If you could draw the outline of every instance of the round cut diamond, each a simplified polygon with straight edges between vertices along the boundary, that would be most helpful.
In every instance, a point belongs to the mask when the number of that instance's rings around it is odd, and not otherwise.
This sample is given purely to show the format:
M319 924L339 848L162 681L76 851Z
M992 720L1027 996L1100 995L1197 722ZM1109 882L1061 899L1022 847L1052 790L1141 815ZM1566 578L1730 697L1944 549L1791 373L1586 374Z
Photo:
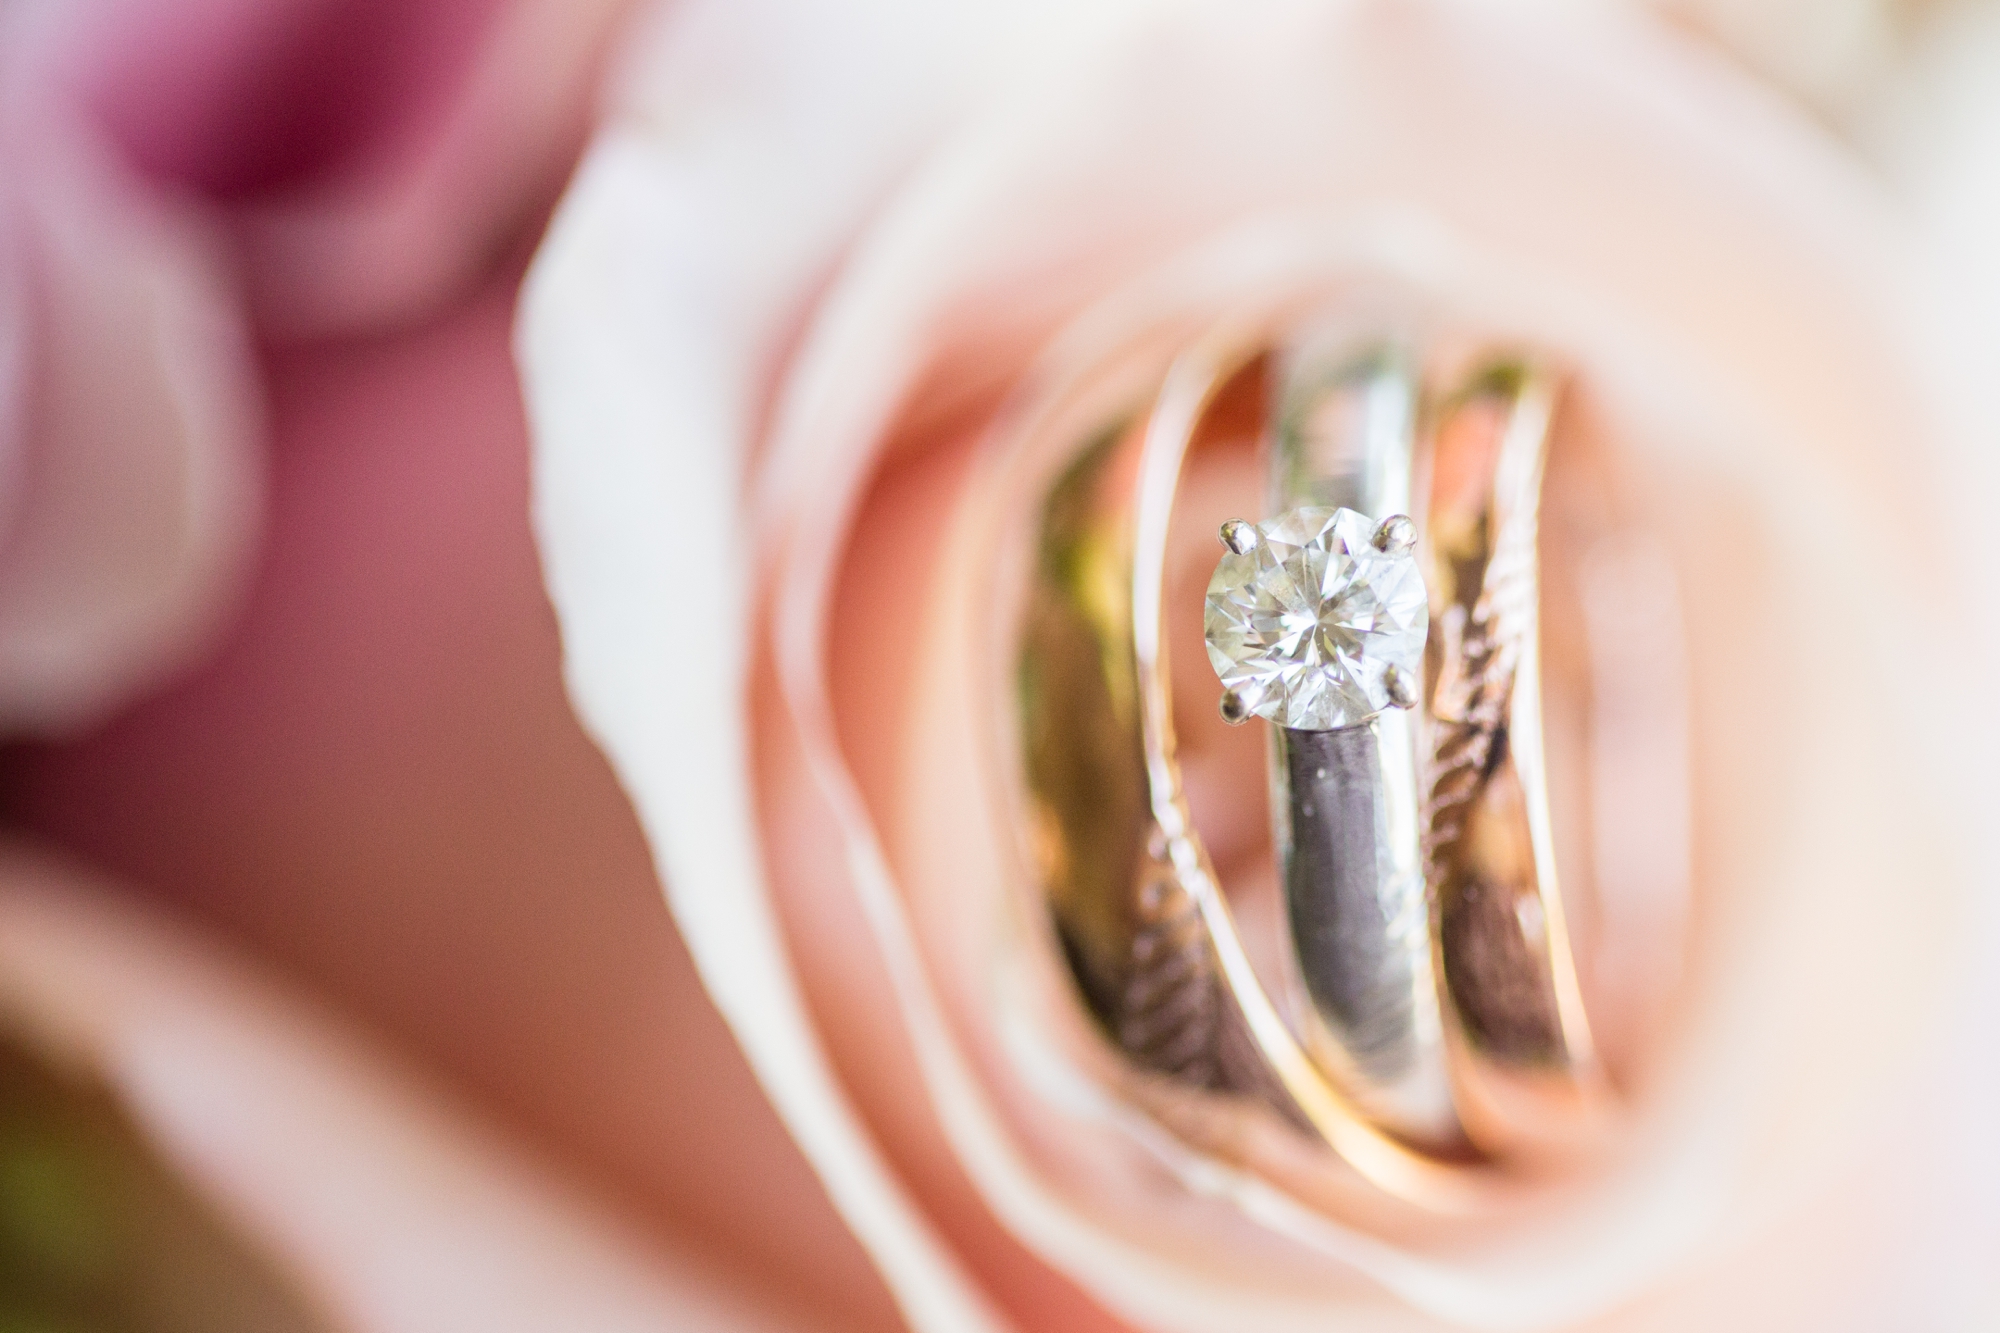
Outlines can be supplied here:
M1417 680L1428 627L1428 596L1412 549L1381 551L1372 543L1376 522L1351 509L1299 508L1255 526L1255 541L1235 540L1246 551L1223 556L1208 587L1204 626L1209 658L1226 689L1235 692L1247 712L1295 729L1328 730L1360 724L1393 705L1386 673L1392 668Z

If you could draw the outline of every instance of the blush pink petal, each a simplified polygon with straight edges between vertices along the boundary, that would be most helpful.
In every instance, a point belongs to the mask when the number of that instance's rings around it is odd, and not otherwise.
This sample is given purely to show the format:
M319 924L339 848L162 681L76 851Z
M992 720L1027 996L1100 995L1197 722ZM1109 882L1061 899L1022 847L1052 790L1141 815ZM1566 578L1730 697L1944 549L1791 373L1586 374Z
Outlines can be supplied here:
M339 1327L362 1333L493 1333L551 1329L771 1333L839 1323L803 1323L726 1284L696 1256L650 1249L561 1185L541 1166L344 1028L193 935L132 904L118 889L16 845L0 850L0 1010L9 1024L56 1058L106 1083L154 1146L241 1234L253 1238Z
M140 170L161 183L197 193L222 206L252 311L266 334L296 338L405 323L474 285L552 201L590 123L606 48L628 6L626 0L442 0L416 5L389 0L123 0L75 23L67 60L71 75Z
M257 527L259 407L248 341L225 262L199 216L160 197L130 170L46 58L49 14L30 5L0 17L0 208L0 321L8 329L0 446L0 725L44 731L76 725L142 683L192 659L230 606Z
M848 1312L858 1326L885 1327L895 1316L880 1285L761 1095L695 980L663 906L629 806L563 700L556 634L528 529L526 440L507 341L516 284L505 274L447 317L392 337L294 346L271 356L271 528L255 582L229 638L200 670L80 741L13 753L7 775L12 819L255 950L394 1040L564 1159L578 1178L660 1227L695 1233L727 1260L760 1272L773 1299Z
M630 6L630 0L515 0L495 16L439 122L388 146L377 159L308 190L246 205L236 222L253 304L265 328L282 335L297 336L400 323L471 287L555 199L595 112L599 78L610 42Z

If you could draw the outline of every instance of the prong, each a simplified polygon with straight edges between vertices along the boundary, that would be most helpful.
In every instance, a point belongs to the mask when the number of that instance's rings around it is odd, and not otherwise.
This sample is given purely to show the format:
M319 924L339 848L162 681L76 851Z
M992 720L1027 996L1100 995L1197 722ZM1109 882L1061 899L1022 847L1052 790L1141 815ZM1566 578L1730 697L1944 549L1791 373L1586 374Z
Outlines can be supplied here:
M1247 704L1240 693L1233 689L1227 689L1221 696L1219 708L1223 720L1231 726L1239 726L1248 721L1251 714Z
M1398 555L1408 552L1414 545L1416 536L1413 522L1408 516L1398 514L1387 517L1376 527L1371 539L1373 545L1385 554Z
M1261 536L1254 525L1239 519L1229 519L1220 526L1220 538L1225 547L1233 553L1241 555L1248 554L1256 548Z
M1397 708L1410 709L1418 703L1417 685L1411 674L1392 664L1384 670L1383 683L1390 700Z

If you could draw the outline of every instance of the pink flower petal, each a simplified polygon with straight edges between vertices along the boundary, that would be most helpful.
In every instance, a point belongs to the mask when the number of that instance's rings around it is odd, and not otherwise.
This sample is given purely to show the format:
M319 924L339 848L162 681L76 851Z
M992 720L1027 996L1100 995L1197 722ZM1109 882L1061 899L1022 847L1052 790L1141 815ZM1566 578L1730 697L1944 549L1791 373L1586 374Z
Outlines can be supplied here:
M724 1281L696 1255L650 1248L556 1182L547 1169L338 1024L183 929L131 905L112 887L17 845L0 850L0 1003L15 1028L108 1084L162 1154L244 1234L263 1246L344 1327L363 1333L492 1333L553 1329L770 1333L808 1327Z
M694 1233L801 1306L836 1305L870 1328L894 1319L885 1293L767 1104L696 980L666 911L628 804L562 697L560 650L528 529L526 438L507 342L516 285L504 278L444 320L388 338L296 346L273 357L271 531L257 578L237 625L211 663L79 742L15 752L8 777L13 818L222 929L368 1021L659 1224Z
M258 405L247 341L226 269L200 219L148 192L99 136L43 58L31 11L17 11L0 28L7 91L0 101L0 160L8 177L0 198L7 278L0 288L10 339L0 474L0 722L39 730L71 725L197 653L229 606L254 534L259 507Z
M406 322L467 289L551 202L588 126L607 42L628 0L443 0L425 5L386 0L124 0L80 27L71 59L111 134L146 175L221 203L229 217L252 306L264 330L288 338Z

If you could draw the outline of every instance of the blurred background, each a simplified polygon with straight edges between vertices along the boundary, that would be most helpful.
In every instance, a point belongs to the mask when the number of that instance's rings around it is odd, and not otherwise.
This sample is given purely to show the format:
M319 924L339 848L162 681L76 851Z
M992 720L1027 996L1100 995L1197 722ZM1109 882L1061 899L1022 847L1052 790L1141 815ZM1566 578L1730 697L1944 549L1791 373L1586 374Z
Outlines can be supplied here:
M128 657L134 669L82 693L38 688L15 709L16 740L0 762L9 828L79 857L161 921L196 929L367 1034L425 1088L510 1142L640 1249L693 1247L702 1263L752 1274L773 1304L849 1312L856 1327L893 1325L886 1297L760 1094L687 965L626 802L564 702L553 621L527 526L526 437L508 343L524 263L585 140L609 47L630 7L596 0L254 0L12 5L4 13L4 202L12 382L8 517L39 503L51 510L36 570L8 575L8 631L23 639L60 633L64 601L90 626L88 652ZM14 1025L0 1036L0 1327L12 1332L332 1328L270 1263L263 1240L225 1227L142 1137L89 1060L61 1061ZM237 552L189 555L185 532L119 537L147 490L202 490L200 521L238 527ZM117 623L139 597L175 601L174 631ZM783 1244L753 1221L770 1204L798 1215L810 1245ZM91 531L91 476L131 487ZM234 471L263 498L232 503L203 471ZM147 376L200 381L212 401L174 403L183 383L147 393ZM76 477L36 473L59 450L90 450ZM252 1123L277 1112L244 1091L239 1111ZM428 1327L477 1326L476 1303Z

